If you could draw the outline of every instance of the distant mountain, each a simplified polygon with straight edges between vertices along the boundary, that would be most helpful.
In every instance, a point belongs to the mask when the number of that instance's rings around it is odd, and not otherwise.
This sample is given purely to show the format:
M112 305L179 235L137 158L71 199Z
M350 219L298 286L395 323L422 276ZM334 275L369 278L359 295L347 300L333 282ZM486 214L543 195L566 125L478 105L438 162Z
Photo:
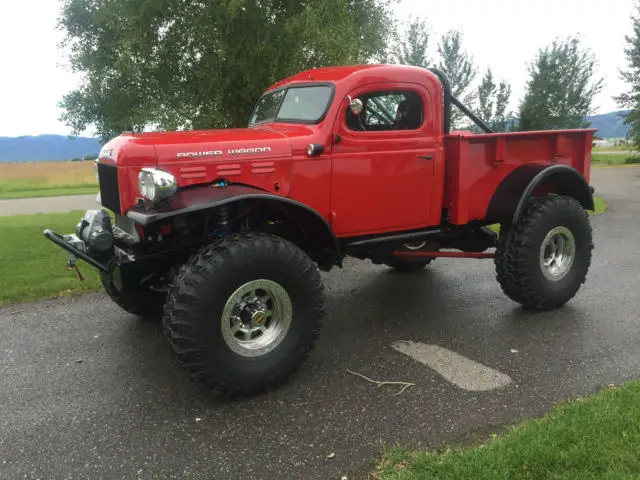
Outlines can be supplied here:
M37 136L5 137L0 137L0 162L52 161L61 160L68 160L90 156L96 156L101 148L99 139L84 137L73 137L61 135L41 135Z
M628 110L621 110L608 113L586 117L587 121L591 122L590 128L598 128L596 135L603 138L622 138L627 135L629 128L628 126L624 124L624 115L630 111Z

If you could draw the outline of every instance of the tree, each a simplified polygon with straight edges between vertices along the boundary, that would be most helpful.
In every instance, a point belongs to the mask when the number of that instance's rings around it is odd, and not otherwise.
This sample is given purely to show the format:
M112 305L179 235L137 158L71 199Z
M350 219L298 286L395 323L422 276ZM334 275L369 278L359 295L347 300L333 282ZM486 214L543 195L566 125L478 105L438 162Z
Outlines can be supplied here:
M449 79L451 85L452 95L458 99L469 108L472 109L477 97L477 92L471 88L478 71L473 59L462 47L462 34L458 31L450 31L443 35L438 45L438 51L440 58L438 68L444 72ZM454 107L452 110L452 127L459 128L463 117L462 113Z
M507 111L511 94L511 86L502 80L498 85L495 84L491 68L488 68L482 80L477 92L478 106L478 113L481 119L491 127L494 131L499 132L507 131L510 116Z
M65 35L63 46L68 48L71 70L82 75L80 87L66 94L61 103L63 111L62 120L77 134L94 125L104 141L124 130L141 131L148 128L185 129L237 127L246 125L253 105L265 89L277 80L307 68L374 61L385 51L395 27L391 7L395 0L229 0L64 0L58 24Z
M625 115L624 123L629 126L628 140L634 147L640 147L640 3L635 2L636 15L631 17L632 29L632 35L625 35L625 40L626 46L624 50L628 65L628 69L619 71L621 79L628 84L629 90L618 96L614 97L620 108L630 109Z
M590 126L585 117L592 113L594 97L602 91L603 79L595 79L596 59L589 49L583 48L578 37L570 37L564 40L556 40L550 45L539 50L536 56L529 66L530 77L527 83L526 91L519 108L519 130L526 130L574 128L582 128Z
M431 60L428 53L430 33L426 20L416 19L409 23L403 36L396 43L391 59L392 63L407 65L411 65L426 68L431 67Z

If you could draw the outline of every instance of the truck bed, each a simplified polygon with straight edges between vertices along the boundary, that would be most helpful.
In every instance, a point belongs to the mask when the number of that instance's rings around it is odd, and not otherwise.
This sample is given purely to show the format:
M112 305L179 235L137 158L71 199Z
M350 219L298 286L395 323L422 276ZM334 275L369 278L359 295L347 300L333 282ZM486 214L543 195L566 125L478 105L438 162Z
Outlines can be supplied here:
M494 193L502 181L515 169L525 164L556 165L567 165L577 169L588 183L590 178L592 143L593 134L598 129L581 129L577 130L564 130L479 134L468 132L453 132L445 137L445 177L444 208L448 209L450 223L455 224L464 224L474 220L485 220L488 207Z

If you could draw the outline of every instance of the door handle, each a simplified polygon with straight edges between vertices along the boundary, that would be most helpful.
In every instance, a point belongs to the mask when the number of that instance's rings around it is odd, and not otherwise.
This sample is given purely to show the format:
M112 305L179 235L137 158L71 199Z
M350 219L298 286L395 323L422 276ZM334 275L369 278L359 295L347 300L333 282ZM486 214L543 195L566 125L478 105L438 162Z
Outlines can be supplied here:
M421 155L417 158L419 158L427 160L432 160L433 158L433 156L431 155Z

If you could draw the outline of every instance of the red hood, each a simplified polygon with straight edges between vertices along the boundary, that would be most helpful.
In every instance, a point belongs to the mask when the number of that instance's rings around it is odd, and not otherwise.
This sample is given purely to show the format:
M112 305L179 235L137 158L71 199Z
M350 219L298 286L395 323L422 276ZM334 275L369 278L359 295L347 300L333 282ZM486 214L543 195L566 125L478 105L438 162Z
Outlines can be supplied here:
M259 159L292 157L292 139L314 136L316 130L307 126L295 125L273 125L251 128L159 132L139 133L141 134L125 133L106 144L102 151L111 152L118 165L141 166L150 166L150 155L157 158L153 163L159 166L198 161L219 162L240 161L244 159Z

